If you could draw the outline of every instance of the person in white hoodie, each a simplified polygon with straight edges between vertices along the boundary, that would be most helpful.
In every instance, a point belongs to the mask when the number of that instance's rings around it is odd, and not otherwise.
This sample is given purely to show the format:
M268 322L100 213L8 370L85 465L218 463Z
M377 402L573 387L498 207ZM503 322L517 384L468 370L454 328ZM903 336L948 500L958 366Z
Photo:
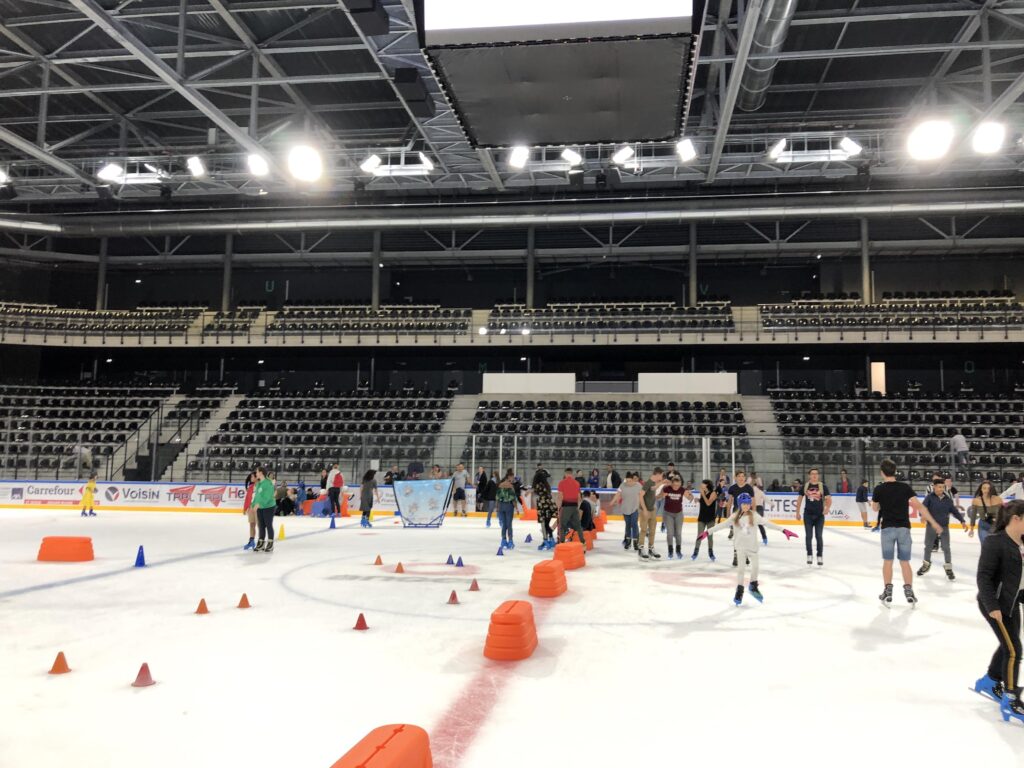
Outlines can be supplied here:
M1005 501L1020 500L1024 500L1024 474L1022 474L1017 482L1011 484L1000 496Z
M755 512L751 495L744 493L735 498L735 506L737 510L729 518L713 528L703 532L698 539L702 539L720 530L731 526L734 532L734 545L737 556L737 585L734 602L738 606L742 603L747 562L749 561L751 571L749 585L749 593L761 603L764 599L759 587L758 577L759 573L759 553L760 539L758 526L779 530L786 535L787 539L799 537L795 533L767 520Z

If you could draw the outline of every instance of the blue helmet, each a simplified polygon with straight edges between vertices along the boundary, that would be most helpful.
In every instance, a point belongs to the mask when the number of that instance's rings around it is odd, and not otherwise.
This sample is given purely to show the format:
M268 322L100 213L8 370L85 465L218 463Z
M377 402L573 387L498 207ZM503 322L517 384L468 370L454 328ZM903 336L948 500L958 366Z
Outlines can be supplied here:
M752 505L753 500L750 494L742 493L737 496L736 501L737 506L741 506L745 504Z

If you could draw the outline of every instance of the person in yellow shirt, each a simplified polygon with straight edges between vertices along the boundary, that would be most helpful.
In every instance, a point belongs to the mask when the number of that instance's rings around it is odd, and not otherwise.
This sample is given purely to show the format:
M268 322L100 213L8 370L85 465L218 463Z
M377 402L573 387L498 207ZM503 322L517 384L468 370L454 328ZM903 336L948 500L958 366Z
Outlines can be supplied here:
M96 477L98 477L94 471L90 476L83 490L81 503L82 507L81 517L96 516L94 509L94 499L97 486Z

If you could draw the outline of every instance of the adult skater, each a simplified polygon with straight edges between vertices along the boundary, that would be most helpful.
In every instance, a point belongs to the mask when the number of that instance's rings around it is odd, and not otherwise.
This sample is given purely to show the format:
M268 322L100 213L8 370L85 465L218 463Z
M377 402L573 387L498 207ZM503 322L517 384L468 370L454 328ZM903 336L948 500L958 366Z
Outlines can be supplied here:
M958 508L956 500L946 492L946 486L943 478L937 478L933 483L933 488L924 500L923 504L942 527L942 533L937 535L931 527L926 529L924 546L925 550L924 560L917 572L917 576L922 576L928 572L931 566L932 546L937 536L941 545L944 557L944 568L947 578L951 581L956 579L952 567L949 524L951 516L958 519L966 532L968 528L965 518Z
M979 486L975 494L969 511L970 525L969 536L974 537L975 528L977 528L980 541L984 542L998 518L998 514L1002 510L1004 497L997 496L991 482L985 480Z
M715 532L729 526L735 530L734 543L738 554L737 565L737 586L733 602L738 606L742 603L747 563L751 566L749 589L750 594L761 603L764 599L759 587L759 551L760 539L758 529L759 525L778 530L785 534L787 539L796 537L795 533L763 518L754 511L752 497L748 494L742 494L735 499L737 511L725 521L700 534L699 539L711 536Z
M360 506L361 518L360 523L361 527L372 528L371 518L374 501L380 505L380 496L376 479L376 470L370 468L364 475L360 487Z
M261 551L272 552L274 545L274 536L273 521L276 508L274 495L275 491L273 481L268 477L265 468L259 467L255 471L256 483L252 503L252 509L255 510L259 526L259 539L253 551Z
M668 551L668 558L671 559L675 556L681 559L681 535L684 517L683 510L685 500L692 500L692 495L682 487L682 478L677 474L672 474L669 484L661 484L657 494L657 499L663 503L663 517L665 526Z
M713 527L716 523L717 503L718 493L713 483L705 478L701 483L698 502L699 508L697 527L698 536L695 542L694 551L690 559L694 560L698 557L702 539L703 532ZM708 535L708 553L710 561L716 561L713 549L713 536Z
M558 484L559 497L558 508L559 542L564 543L569 529L575 531L579 543L586 545L581 524L579 506L581 494L581 489L576 481L572 468L566 468L562 479Z
M491 527L491 518L496 509L497 497L498 479L496 473L491 472L484 490L484 501L487 513L486 527Z
M453 516L458 516L460 509L463 517L467 517L466 500L466 488L469 483L469 474L466 470L464 464L460 462L456 467L456 471L452 474L453 486L454 490L453 497Z
M94 501L97 484L97 474L93 471L89 476L87 481L83 489L81 502L82 508L81 517L97 516L94 510Z
M594 521L595 511L598 507L597 493L588 488L582 492L582 498L580 504L580 516L581 526L584 532L596 530L596 525Z
M252 504L253 495L255 490L256 477L255 472L250 472L247 476L245 482L245 494L243 504L244 509L248 519L249 533L250 534L248 542L243 548L245 550L253 549L256 545L255 540L257 520L256 511Z
M555 542L551 522L557 516L557 507L554 501L549 483L545 475L537 474L532 481L532 488L533 502L536 509L542 534L542 543L537 547L541 551L554 548Z
M660 555L654 549L657 526L658 502L657 503L658 492L664 483L664 475L661 467L655 467L648 480L642 482L639 507L640 552L644 552L644 537L647 536L647 553L649 558L660 559ZM670 533L668 538L669 544L669 557L672 558L672 534ZM679 529L681 532L681 514L679 520ZM662 526L668 525L666 520ZM679 538L678 530L675 537Z
M1024 472L1019 477L1017 481L1012 483L1000 496L1002 500L1006 501L1017 500L1024 500Z
M332 516L337 516L341 514L341 507L340 503L341 493L344 486L344 478L339 469L339 463L334 463L328 475L326 483Z
M489 477L484 467L479 467L477 472L476 485L476 511L481 512L485 511L485 493ZM487 528L490 524L488 516L488 518Z
M612 464L606 464L606 472L605 483L607 488L619 488L623 482L621 475L616 471ZM628 471L626 475L630 474Z
M875 488L872 497L872 505L878 515L878 523L881 528L884 592L878 597L884 606L891 607L893 591L892 579L894 554L898 557L904 582L904 595L909 604L913 605L918 602L913 590L913 572L910 565L912 545L911 526L908 508L912 508L935 530L936 534L941 534L942 528L918 499L913 489L907 484L896 479L897 467L891 459L884 459L879 466L883 481Z
M618 505L625 524L625 533L623 543L624 549L628 550L631 546L636 551L640 552L638 519L639 511L639 498L642 490L632 472L627 472L625 479L619 487L612 502L613 506ZM641 552L640 559L647 559Z
M504 477L497 487L497 493L498 517L501 528L502 542L502 548L514 549L512 522L516 499L514 484L514 473L513 469L508 469Z
M976 682L975 690L1001 702L1001 709L1005 720L1012 716L1024 720L1024 707L1020 701L1021 688L1019 682L1020 663L1022 651L1021 631L1022 572L1024 564L1024 501L1013 501L1002 510L994 527L983 543L977 571L978 598L979 608L997 638L999 644L990 662L987 675Z
M865 478L861 483L856 492L856 503L862 518L863 528L868 529L872 527L868 520L869 501L870 495L869 481Z
M816 467L808 471L808 481L801 490L797 500L796 519L800 521L802 512L805 531L806 541L807 565L812 565L812 536L816 541L816 549L817 563L819 567L823 566L823 533L825 520L830 511L832 502L831 495L827 485L820 481L820 472Z

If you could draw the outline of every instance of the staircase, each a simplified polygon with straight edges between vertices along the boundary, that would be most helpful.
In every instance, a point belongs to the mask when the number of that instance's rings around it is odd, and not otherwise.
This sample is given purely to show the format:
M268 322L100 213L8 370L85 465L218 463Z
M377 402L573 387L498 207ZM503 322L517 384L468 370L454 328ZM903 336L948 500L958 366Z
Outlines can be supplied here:
M185 450L181 451L171 465L165 470L160 479L166 482L176 482L185 479L185 473L189 459L195 456L208 445L210 436L216 432L218 427L226 421L233 410L237 409L246 395L242 394L234 394L224 398L220 407L212 413L209 420L200 422L198 432L195 437L190 440Z
M166 415L186 398L181 394L173 394L162 402L160 409L154 411L148 419L142 423L138 429L115 454L114 470L111 480L122 481L128 479L143 479L148 480L149 478L134 478L137 469L140 451L148 453L150 449L150 439L159 437L157 433L159 424L158 414Z
M751 450L754 458L753 467L767 483L768 478L783 477L784 461L783 443L769 397L745 395L741 398L744 417L750 439Z
M435 461L450 470L460 461L466 464L471 474L475 468L469 467L468 438L480 399L480 395L457 395L453 399L446 421L435 443Z

